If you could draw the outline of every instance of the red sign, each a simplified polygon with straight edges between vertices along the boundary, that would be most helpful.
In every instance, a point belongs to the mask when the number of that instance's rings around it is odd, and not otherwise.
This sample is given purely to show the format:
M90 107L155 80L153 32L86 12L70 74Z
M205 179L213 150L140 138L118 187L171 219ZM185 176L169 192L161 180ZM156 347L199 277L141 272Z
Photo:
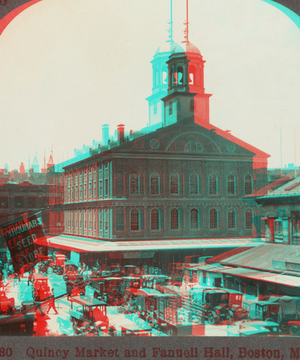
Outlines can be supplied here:
M14 269L16 273L25 272L30 271L38 261L39 257L43 255L43 249L36 244L37 240L46 239L44 233L42 225L43 225L41 214L41 212L30 216L23 216L5 224L1 225L2 233L10 253Z

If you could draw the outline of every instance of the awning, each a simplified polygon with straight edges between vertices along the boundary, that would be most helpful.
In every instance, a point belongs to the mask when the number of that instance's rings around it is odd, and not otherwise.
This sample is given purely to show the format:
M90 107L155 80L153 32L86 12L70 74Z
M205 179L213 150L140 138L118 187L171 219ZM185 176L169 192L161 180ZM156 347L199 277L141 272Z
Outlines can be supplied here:
M189 249L210 248L226 248L244 246L258 246L263 243L261 239L253 238L231 238L209 239L205 238L199 239L180 239L136 241L110 241L98 240L81 237L62 235L54 237L48 238L48 246L76 252L108 252L141 251L150 250L154 251L161 250Z
M213 271L221 273L228 275L239 277L246 278L259 281L262 281L275 284L290 286L295 287L300 287L300 277L286 275L268 272L252 270L247 269L243 268L232 268L226 267L228 268L221 268L217 271Z
M51 247L70 251L79 252L87 252L102 251L98 248L102 245L107 242L101 240L97 241L93 240L93 239L77 237L70 236L60 235L61 236L51 237L47 239L48 246Z

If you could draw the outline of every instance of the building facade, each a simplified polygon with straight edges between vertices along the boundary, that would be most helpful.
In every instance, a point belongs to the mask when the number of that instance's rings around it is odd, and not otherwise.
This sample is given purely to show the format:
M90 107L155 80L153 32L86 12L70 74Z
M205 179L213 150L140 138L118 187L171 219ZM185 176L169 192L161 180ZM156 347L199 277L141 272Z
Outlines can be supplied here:
M253 199L242 200L242 196L251 194L256 184L253 169L253 153L194 122L194 117L185 120L160 129L131 141L124 141L121 137L118 146L94 155L89 158L66 167L64 177L64 210L65 228L64 233L102 239L130 239L134 238L149 239L165 238L234 237L250 236L258 230L253 222L256 205Z

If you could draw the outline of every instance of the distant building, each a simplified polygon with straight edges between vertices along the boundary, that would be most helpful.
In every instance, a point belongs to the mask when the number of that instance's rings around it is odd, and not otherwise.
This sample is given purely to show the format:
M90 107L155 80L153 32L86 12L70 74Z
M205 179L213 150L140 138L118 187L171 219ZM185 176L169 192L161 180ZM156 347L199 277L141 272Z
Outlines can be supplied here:
M256 192L254 198L257 203L262 206L262 236L266 238L269 242L276 243L281 243L293 245L300 244L300 172L297 173L293 172L280 178L259 191Z
M37 159L37 156L35 155L33 162L31 166L31 167L35 173L39 173L39 167Z
M33 211L36 209L43 209L47 207L49 200L49 185L33 185L28 182L24 182L20 184L12 184L0 185L0 211L1 223L3 223L14 220L16 218L21 214L27 211ZM47 209L42 211L42 216L44 224L44 230L47 235L49 228L49 215Z

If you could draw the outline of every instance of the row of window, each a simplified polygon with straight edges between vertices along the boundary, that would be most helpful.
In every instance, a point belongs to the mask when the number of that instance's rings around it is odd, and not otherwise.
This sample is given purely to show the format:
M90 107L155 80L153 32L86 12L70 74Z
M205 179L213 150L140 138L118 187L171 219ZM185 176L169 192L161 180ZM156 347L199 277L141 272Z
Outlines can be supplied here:
M87 187L87 182L84 182L84 189L82 186L82 182L79 183L79 190L77 184L72 187L68 181L68 200L74 200L81 199L96 196L96 180L94 180L94 189L92 185L92 181L89 182L89 190ZM141 195L145 194L145 175L141 173L131 173L129 176L129 191L130 195ZM178 195L183 193L184 181L183 173L175 172L169 176L169 182L170 194ZM163 194L165 182L163 176L156 172L155 172L150 175L150 194L155 195ZM190 195L198 195L202 193L202 177L199 173L195 172L189 176L189 181L188 183ZM221 191L219 174L211 174L208 179L208 191L209 195L220 195ZM237 195L238 191L238 186L237 175L231 174L227 176L226 182L227 195ZM115 178L115 185L116 195L125 195L125 175L121 173L118 173ZM106 197L109 193L109 180L100 178L98 185L98 197ZM244 194L248 195L252 194L253 187L253 183L251 175L246 175L244 179Z
M109 230L109 209L106 208L97 210L67 211L65 218L65 228L70 232L80 232L87 231L100 234ZM130 211L129 218L130 222L129 227L131 231L140 231L145 230L145 213L143 208L134 208ZM163 208L158 207L151 210L150 215L150 230L165 230L165 212ZM170 230L181 230L185 228L185 221L183 208L180 207L171 209L170 214ZM198 230L203 228L203 212L202 208L192 208L189 213L189 226L191 230ZM221 210L218 208L214 208L209 211L209 229L221 229ZM228 229L237 229L239 225L238 209L232 208L227 211L227 225ZM125 210L122 208L118 208L115 213L115 217L116 231L124 231L126 222L125 219ZM252 229L253 213L251 209L247 209L245 214L246 226L248 230Z
M19 196L21 197L15 197L14 200L14 207L17 208L34 208L41 207L41 208L48 205L48 198L28 197L26 203L26 197L25 197ZM8 208L9 204L8 197L0 197L0 208Z

